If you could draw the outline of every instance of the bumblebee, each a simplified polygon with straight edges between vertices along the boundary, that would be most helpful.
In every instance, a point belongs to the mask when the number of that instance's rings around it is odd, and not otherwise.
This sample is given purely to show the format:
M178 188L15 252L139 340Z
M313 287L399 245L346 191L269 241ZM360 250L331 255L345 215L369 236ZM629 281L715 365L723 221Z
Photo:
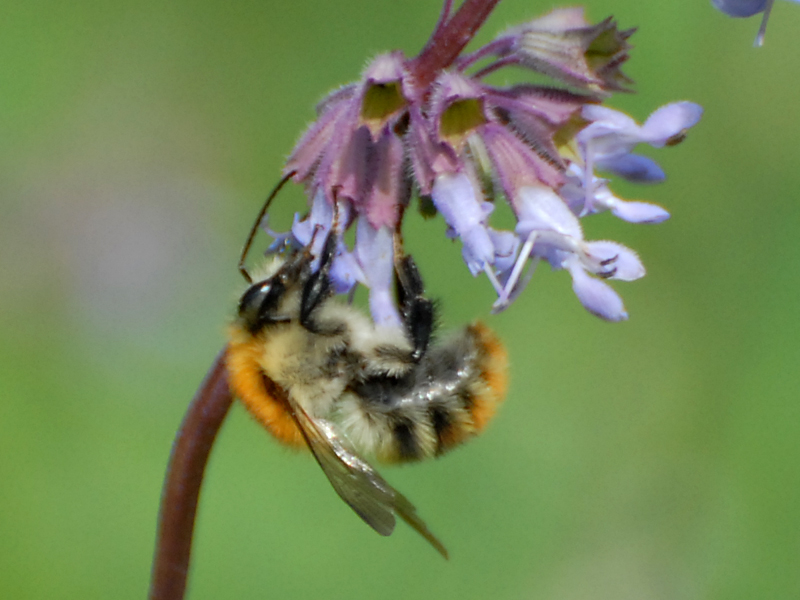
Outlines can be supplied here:
M397 298L403 322L402 328L379 328L357 309L333 298L329 274L336 248L334 234L328 234L315 271L310 250L296 250L274 260L267 273L247 289L239 301L237 316L230 329L227 363L231 388L251 413L274 437L288 446L309 448L338 495L381 536L393 532L396 514L428 540L446 558L448 553L404 496L387 483L361 455L370 455L386 463L409 462L440 455L480 432L491 418L506 392L507 360L503 346L492 331L480 323L475 323L434 344L430 341L434 328L434 304L426 298L420 273L409 255L394 261Z

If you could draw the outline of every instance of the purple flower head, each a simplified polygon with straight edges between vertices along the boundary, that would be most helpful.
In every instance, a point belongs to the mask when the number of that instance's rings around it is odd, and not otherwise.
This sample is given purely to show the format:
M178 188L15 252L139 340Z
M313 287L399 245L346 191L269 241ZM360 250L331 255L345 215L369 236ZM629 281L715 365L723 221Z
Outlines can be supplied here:
M722 12L732 17L741 18L749 17L762 12L764 13L760 27L754 43L755 46L762 46L764 39L767 22L773 5L773 0L711 0L713 5ZM800 0L792 0L796 2L800 2Z
M540 260L571 274L576 295L589 311L611 321L627 318L621 300L605 279L634 280L645 274L636 253L615 242L585 241L579 219L605 211L631 223L659 223L670 216L663 208L644 202L623 200L614 195L607 180L595 176L595 168L637 182L660 181L665 175L653 160L631 152L639 142L661 147L677 144L701 116L700 106L687 102L665 105L640 125L625 114L600 105L604 99L632 83L620 70L628 58L630 30L621 31L610 18L592 26L579 8L559 9L505 33L471 54L459 55L494 3L469 0L451 17L449 0L432 37L421 54L410 60L398 51L380 55L367 65L360 80L334 91L317 106L317 118L297 143L283 172L305 187L312 206L304 217L296 216L289 241L318 255L328 231L339 238L330 276L337 292L345 293L358 283L369 287L372 316L376 324L394 326L401 322L393 294L394 262L402 248L402 217L415 195L429 200L447 224L447 236L460 241L463 260L473 276L485 275L498 294L495 310L506 308L527 284ZM487 83L484 76L510 66L551 78L551 84L521 83L502 87ZM491 223L497 201L507 201L518 221L514 230L502 230ZM352 249L342 238L351 226L357 229Z

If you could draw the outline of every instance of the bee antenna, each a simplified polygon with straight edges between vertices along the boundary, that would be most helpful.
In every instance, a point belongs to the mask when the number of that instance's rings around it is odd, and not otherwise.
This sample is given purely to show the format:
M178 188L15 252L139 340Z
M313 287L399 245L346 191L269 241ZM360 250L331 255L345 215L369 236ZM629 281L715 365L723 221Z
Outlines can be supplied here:
M282 178L273 189L267 198L252 227L242 250L238 264L238 269L248 283L253 283L252 279L244 264L255 236L271 203L289 179L295 175L297 171L291 171Z

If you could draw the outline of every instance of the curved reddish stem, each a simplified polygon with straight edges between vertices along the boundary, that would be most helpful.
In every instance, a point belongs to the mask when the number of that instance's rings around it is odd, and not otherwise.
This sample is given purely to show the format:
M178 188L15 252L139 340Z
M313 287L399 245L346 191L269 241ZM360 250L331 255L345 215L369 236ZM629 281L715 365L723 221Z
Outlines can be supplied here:
M414 76L417 89L426 89L436 77L439 71L451 65L487 18L491 12L500 0L465 0L454 16L445 24L437 29L434 35L419 55L407 64Z
M205 468L216 436L234 399L229 391L225 357L227 348L224 348L216 358L188 409L173 446L162 493L158 532L149 596L150 600L181 600L184 596L189 566L194 521Z

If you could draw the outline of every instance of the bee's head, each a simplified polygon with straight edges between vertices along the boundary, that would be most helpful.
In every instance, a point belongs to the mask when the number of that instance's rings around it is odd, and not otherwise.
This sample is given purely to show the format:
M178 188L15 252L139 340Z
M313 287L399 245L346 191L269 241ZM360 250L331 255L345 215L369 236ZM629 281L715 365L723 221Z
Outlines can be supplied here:
M305 269L291 262L276 261L271 267L272 274L262 278L247 289L241 297L238 307L238 320L243 327L251 333L257 333L270 324L289 322L292 318L298 316L291 309L292 302L287 304L286 300L293 298L300 287L305 273Z

